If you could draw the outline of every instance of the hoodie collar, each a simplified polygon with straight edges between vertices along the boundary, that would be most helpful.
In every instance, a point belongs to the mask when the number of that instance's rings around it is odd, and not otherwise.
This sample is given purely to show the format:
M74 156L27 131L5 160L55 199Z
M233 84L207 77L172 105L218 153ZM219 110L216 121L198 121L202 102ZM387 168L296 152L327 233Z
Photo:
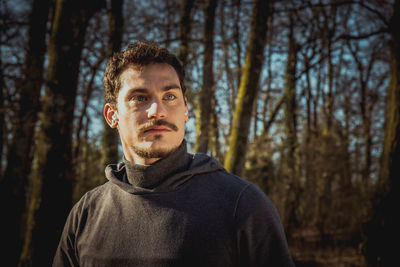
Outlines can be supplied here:
M136 187L148 189L152 189L156 187L160 184L166 179L177 173L187 170L192 160L191 155L187 153L187 147L186 142L184 139L180 146L176 149L169 155L165 158L159 160L151 165L141 165L135 164L127 160L123 156L123 161L125 165L126 172L122 180Z
M126 192L131 194L140 195L158 193L165 193L175 191L180 188L195 176L202 174L210 173L218 171L224 171L224 168L219 164L217 160L205 154L200 153L194 154L186 153L186 143L183 144L166 158L159 161L152 165L146 166L142 166L138 169L132 168L136 170L129 171L130 178L134 184L130 184L127 176L126 166L124 162L117 164L111 164L106 167L105 172L106 177L112 184ZM131 179L131 173L135 178ZM165 168L160 166L166 166Z

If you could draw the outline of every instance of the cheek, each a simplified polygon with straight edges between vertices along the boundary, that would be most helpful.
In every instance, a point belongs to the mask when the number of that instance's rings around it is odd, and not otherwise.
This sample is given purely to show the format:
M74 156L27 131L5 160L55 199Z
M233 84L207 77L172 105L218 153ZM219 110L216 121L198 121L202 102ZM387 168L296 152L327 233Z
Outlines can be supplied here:
M123 131L126 136L136 136L137 134L136 130L140 124L140 123L136 118L130 117L123 117L125 118L120 118L119 125L120 123L120 131Z
M178 124L176 125L185 125L186 119L187 116L185 115L184 111L180 110L179 110L174 114L176 114L175 119L174 117L176 123Z
M183 117L182 118L180 121L180 129L183 135L185 134L185 128L187 120L186 121L186 117L187 116Z
M142 124L145 117L145 115L143 115L143 112L137 112L133 110L127 109L124 113L123 119L126 126L131 127Z

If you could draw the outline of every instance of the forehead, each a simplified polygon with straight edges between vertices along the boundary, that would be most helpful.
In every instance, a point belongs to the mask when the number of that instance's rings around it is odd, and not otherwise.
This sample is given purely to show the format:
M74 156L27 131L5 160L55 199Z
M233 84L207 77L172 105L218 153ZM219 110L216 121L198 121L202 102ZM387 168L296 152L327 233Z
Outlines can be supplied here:
M156 63L140 67L139 66L131 65L122 72L120 77L122 88L126 86L130 87L133 86L148 86L164 84L171 83L177 83L179 86L179 78L175 70L171 65L164 63Z

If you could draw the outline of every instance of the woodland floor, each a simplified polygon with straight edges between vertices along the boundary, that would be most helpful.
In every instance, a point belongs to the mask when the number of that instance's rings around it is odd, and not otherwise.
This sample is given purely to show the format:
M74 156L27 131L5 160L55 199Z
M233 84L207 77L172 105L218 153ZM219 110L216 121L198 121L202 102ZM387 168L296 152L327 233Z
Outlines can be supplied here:
M291 253L297 267L362 267L367 266L359 244L358 246L356 242L351 242L351 240L344 240L343 236L331 238L327 245L321 246L320 240L314 235L307 235L309 234L299 236L289 244Z
M291 248L291 252L296 264L296 267L362 267L367 266L364 258L362 254L355 248L348 247L346 248L323 248L315 249L311 250L306 248L302 248Z

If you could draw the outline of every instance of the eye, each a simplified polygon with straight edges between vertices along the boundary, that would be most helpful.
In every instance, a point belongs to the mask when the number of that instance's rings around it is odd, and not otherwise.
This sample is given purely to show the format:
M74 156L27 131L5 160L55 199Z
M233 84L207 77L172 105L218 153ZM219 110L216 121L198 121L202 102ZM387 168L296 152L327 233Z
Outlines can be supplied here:
M132 97L131 100L138 102L143 102L147 100L147 97L146 97L142 95L136 95Z
M168 94L163 98L166 100L172 100L176 99L176 96L170 93Z

